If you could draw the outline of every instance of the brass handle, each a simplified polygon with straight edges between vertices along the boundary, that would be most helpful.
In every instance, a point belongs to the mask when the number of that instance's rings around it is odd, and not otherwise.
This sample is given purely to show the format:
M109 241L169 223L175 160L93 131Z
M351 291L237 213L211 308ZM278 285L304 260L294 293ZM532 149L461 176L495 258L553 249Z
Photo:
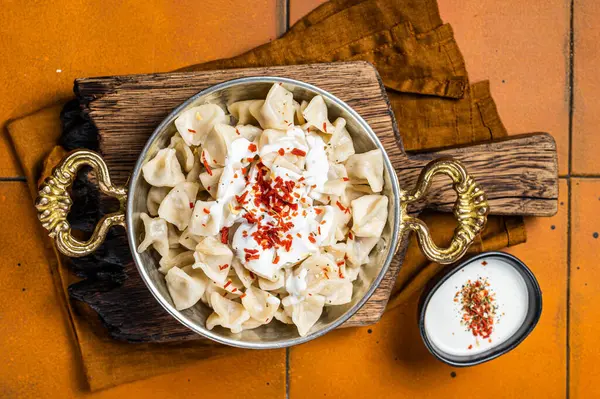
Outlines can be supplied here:
M416 186L412 192L401 191L400 195L401 213L402 217L400 228L402 232L405 228L416 232L420 248L429 260L443 264L453 263L464 255L475 238L485 226L489 209L486 196L483 190L468 174L463 164L458 161L449 159L439 159L431 162L424 168L420 175ZM407 215L407 204L422 199L431 184L433 177L438 174L445 174L453 180L453 187L457 194L457 200L454 206L454 214L458 220L458 225L449 247L441 248L434 243L428 228L422 220Z
M53 170L52 174L46 178L40 187L35 205L38 212L38 217L42 224L49 232L50 237L53 237L60 252L71 257L79 257L87 255L95 251L103 242L110 227L117 225L125 226L125 204L127 197L126 188L112 186L107 166L98 153L88 150L77 150L68 154ZM71 227L67 220L67 216L70 210L72 202L67 189L75 180L78 168L88 164L96 171L99 187L102 192L119 200L120 206L119 211L104 216L99 222L89 240L84 242L76 239L71 233Z

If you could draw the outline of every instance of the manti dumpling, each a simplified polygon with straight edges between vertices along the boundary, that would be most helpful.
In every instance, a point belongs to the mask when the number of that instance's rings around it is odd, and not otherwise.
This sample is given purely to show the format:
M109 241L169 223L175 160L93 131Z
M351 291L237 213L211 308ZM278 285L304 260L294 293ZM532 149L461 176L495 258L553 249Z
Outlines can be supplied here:
M180 135L177 134L171 138L170 144L168 148L172 148L176 150L176 156L184 172L189 172L193 168L194 164L194 155L192 151L189 147L184 141Z
M159 207L161 203L171 189L171 187L158 187L152 186L149 190L147 198L147 202L148 214L152 216L157 216Z
M200 187L198 183L182 182L175 186L162 201L158 210L158 215L162 218L176 226L181 232L188 227L193 210L193 205L195 202L198 191Z
M159 271L165 275L172 267L177 266L181 268L192 265L195 261L193 251L170 250L168 256L163 256L159 262Z
M358 237L350 234L346 243L346 257L348 262L352 265L356 267L369 262L369 255L371 251L375 246L379 240L379 237Z
M179 310L183 310L191 307L198 302L204 293L208 282L201 272L199 273L188 267L187 272L175 266L169 270L165 277L166 284L170 295L176 309Z
M368 182L373 192L377 193L382 191L383 187L383 157L380 149L376 149L365 153L351 155L345 163L347 173L351 184L363 184Z
M158 151L154 158L145 164L142 168L142 173L145 180L151 185L157 187L173 187L186 180L176 155L176 150L172 148L166 148Z
M346 128L346 120L343 118L337 118L333 123L334 131L328 143L327 153L330 162L335 163L344 163L350 156L355 154L352 138Z
M210 304L214 311L207 319L206 326L210 331L217 325L230 329L232 333L240 333L243 329L243 323L250 319L250 314L244 307L242 304L235 302L224 297L217 292L212 292L210 299Z
M330 134L334 133L335 127L329 122L328 115L328 111L324 99L321 95L314 96L302 112L302 114L306 121L306 125L313 127L324 133Z
M363 237L380 237L387 220L388 212L388 197L381 195L366 195L352 201L351 204L353 223L352 230L356 236Z
M294 125L294 117L295 111L293 103L293 96L291 92L284 88L280 82L279 84L274 84L269 91L265 100L260 110L260 117L257 118L259 123L263 129L275 129L286 130Z
M244 100L242 101L238 101L233 103L228 106L228 110L233 117L237 120L237 124L240 125L255 124L259 122L254 115L259 115L260 109L264 105L264 100Z
M144 252L151 244L157 252L164 257L169 255L169 249L168 230L167 223L164 219L158 218L152 218L145 213L141 213L140 217L144 225L145 234L144 239L138 246L138 252Z
M193 266L194 269L202 269L209 278L217 283L224 284L226 282L233 258L233 253L228 245L222 243L214 237L206 237L196 245L194 254L195 262Z
M283 299L282 302L286 308L286 313L291 314L291 318L298 330L299 336L305 336L319 319L322 313L325 302L325 298L320 295L311 295L313 296L308 296L303 300L296 303L292 300L285 301L294 297L290 296Z
M252 318L264 324L270 323L280 305L280 300L275 296L254 286L249 286L241 300L244 307L250 314Z
M217 123L227 123L227 118L223 110L217 104L206 104L191 108L182 113L174 122L178 132L188 146L198 146L203 144L207 135Z

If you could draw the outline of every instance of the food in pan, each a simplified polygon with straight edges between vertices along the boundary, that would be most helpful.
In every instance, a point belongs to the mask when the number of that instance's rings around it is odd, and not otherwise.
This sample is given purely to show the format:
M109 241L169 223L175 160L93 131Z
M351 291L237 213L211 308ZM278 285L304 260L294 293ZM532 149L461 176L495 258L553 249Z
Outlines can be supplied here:
M300 335L304 337L318 320L325 307L350 303L353 291L353 284L381 235L388 218L388 198L381 194L383 187L383 156L379 149L357 154L343 117L330 122L324 97L318 95L299 104L281 83L272 86L265 99L233 102L224 110L216 104L205 104L185 110L175 121L176 132L168 147L158 151L142 168L143 176L150 186L147 201L147 212L139 215L146 231L137 251L145 251L152 246L160 256L160 268L176 309L183 310L202 302L214 309L206 323L208 330L220 325L236 333L270 323L273 319L296 326Z

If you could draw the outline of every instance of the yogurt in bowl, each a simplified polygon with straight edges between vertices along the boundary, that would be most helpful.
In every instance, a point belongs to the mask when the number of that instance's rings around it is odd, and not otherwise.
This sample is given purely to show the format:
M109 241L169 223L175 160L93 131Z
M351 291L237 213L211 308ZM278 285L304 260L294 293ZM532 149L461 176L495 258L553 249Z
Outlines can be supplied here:
M478 364L495 358L513 349L533 330L541 314L541 293L538 283L529 269L519 260L513 256L500 252L489 252L477 256L455 267L423 295L420 307L420 328L422 337L430 352L439 359L447 363L458 366L466 366Z

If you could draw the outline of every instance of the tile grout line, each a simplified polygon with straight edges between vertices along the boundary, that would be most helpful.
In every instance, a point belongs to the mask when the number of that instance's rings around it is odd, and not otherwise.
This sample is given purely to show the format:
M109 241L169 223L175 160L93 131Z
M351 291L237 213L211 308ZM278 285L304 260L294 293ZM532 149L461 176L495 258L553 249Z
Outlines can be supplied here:
M285 398L290 399L290 349L288 346L285 350ZM290 27L290 0L280 0L283 4L283 12L285 17L283 23L284 21L284 31L282 35L288 31Z
M26 177L22 176L16 176L12 177L0 177L0 182L26 182Z
M565 397L570 399L570 380L571 372L570 355L571 351L570 344L571 288L571 260L572 238L572 228L571 224L572 212L572 176L573 153L572 149L573 145L573 126L574 104L574 67L575 45L574 34L575 36L574 21L574 16L575 0L570 0L569 37L569 74L568 79L569 93L568 134L568 170L567 187L568 191L567 216L567 260L566 313L566 388Z

